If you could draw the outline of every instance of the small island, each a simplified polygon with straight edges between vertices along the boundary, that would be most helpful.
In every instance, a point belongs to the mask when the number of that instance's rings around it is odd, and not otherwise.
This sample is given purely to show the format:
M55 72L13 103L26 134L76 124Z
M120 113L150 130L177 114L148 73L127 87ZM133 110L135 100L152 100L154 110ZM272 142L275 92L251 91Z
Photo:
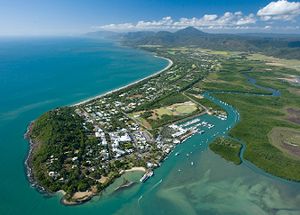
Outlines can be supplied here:
M224 137L220 137L216 139L208 146L214 152L220 155L225 159L229 161L235 163L233 164L240 165L242 162L240 155L242 146L238 141L228 138Z

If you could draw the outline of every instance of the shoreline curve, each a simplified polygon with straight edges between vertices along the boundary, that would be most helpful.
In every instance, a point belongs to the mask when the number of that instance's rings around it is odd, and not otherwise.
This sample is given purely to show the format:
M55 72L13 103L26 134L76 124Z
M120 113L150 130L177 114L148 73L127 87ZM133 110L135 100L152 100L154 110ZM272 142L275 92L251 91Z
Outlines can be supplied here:
M164 57L156 55L154 55L154 57L163 59L167 61L168 61L168 65L164 68L152 74L141 79L139 79L128 84L124 86L122 86L112 90L110 90L106 92L84 100L71 105L68 105L72 107L73 107L81 105L87 103L91 101L105 96L116 92L120 90L125 89L129 87L139 83L143 81L151 78L156 76L169 69L173 65L173 61L171 59Z
M26 174L28 180L31 186L38 190L37 191L45 194L51 196L49 195L54 195L59 193L63 194L63 191L61 190L57 192L51 193L47 191L44 187L40 186L36 180L35 179L33 174L33 170L31 164L31 160L32 154L34 150L38 143L34 142L30 137L30 133L35 120L34 120L30 122L24 135L24 139L27 139L29 143L29 149L26 158L24 162ZM91 101L102 97L116 92L120 90L125 89L129 87L134 85L158 75L167 70L173 65L173 61L170 59L163 57L159 56L155 54L154 57L164 59L168 61L168 65L162 69L150 75L138 80L132 82L128 84L101 94L84 100L68 106L73 107L90 102ZM61 202L65 205L78 205L90 200L95 194L93 194L88 196L81 201L75 202L67 202L64 197L61 198ZM145 172L146 170L145 168L141 167L134 167L132 168L124 171L122 174L126 172L131 172L136 171Z

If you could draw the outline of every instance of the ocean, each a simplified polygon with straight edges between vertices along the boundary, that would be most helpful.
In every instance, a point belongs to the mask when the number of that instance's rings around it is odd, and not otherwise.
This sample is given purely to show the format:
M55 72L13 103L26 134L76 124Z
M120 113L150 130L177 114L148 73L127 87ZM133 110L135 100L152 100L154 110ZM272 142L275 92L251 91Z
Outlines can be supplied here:
M70 207L60 204L60 195L46 196L30 186L26 176L24 161L27 155L29 144L23 137L29 123L43 113L59 106L70 105L119 87L148 76L166 67L168 63L166 60L154 57L152 53L120 46L114 42L85 38L66 37L62 38L0 38L0 45L0 191L0 214L6 215L65 214L130 214L226 214L230 215L239 214L251 215L256 214L300 214L300 185L273 177L254 167L250 168L246 165L236 166L224 160L210 151L207 146L213 139L215 134L219 135L228 127L235 125L237 114L233 107L228 107L229 118L224 122L212 116L206 115L199 117L216 125L214 129L208 130L202 135L196 135L177 147L161 167L155 170L155 175L145 183L137 183L132 187L113 193L114 188L123 180L119 179L101 195L86 204ZM140 173L128 173L124 177L139 181ZM181 154L175 156L176 151Z

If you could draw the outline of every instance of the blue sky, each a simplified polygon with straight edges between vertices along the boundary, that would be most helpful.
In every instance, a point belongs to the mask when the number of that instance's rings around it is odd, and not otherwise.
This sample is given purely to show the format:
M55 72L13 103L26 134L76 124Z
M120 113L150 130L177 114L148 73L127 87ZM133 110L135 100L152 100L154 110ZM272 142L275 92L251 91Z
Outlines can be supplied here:
M148 30L176 30L191 25L206 31L217 32L259 32L300 33L300 0L205 0L104 0L13 0L0 0L0 35L73 35L91 31L102 30L125 31Z

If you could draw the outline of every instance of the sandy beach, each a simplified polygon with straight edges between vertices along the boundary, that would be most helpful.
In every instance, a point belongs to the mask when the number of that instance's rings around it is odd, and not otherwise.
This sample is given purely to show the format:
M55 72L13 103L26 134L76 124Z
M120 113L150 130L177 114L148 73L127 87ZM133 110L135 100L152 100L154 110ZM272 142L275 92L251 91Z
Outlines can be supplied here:
M167 66L161 70L151 75L133 82L129 84L118 88L107 92L96 96L94 97L89 98L77 103L71 105L72 107L80 105L86 103L95 99L97 99L107 95L113 93L131 86L136 84L140 82L155 76L167 70L173 65L173 61L167 58L163 57L161 57L156 55L153 57L155 57L167 60L169 62Z
M130 169L125 170L125 172L130 172L137 171L146 172L146 168L142 167L133 167Z

